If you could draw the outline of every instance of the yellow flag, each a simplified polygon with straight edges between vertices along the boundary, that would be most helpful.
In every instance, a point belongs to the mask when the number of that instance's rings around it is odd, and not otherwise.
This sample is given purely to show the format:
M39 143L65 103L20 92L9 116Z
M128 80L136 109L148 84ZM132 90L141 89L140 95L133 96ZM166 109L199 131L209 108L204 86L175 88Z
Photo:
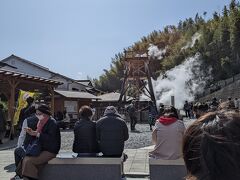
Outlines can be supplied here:
M14 126L17 125L18 121L19 121L19 117L21 109L25 108L27 105L27 101L25 100L29 97L33 97L35 93L26 91L20 90L18 100L17 108L14 115L14 120L13 122Z

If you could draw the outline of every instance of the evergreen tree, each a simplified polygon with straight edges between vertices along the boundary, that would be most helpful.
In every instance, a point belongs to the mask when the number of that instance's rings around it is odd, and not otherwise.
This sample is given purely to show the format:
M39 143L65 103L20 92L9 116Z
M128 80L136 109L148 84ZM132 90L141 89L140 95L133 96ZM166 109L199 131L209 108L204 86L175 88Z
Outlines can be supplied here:
M230 29L230 38L231 46L233 53L233 57L235 58L237 63L239 63L240 44L240 12L236 7L236 2L233 0L232 1L230 5L230 20L231 24Z

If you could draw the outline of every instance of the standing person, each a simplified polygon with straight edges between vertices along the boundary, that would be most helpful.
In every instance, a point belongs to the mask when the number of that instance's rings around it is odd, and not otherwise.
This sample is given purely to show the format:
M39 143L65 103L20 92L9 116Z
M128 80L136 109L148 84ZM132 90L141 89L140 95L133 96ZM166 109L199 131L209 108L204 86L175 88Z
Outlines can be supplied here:
M74 129L74 135L73 152L78 154L79 157L95 157L98 152L98 147L96 135L96 123L92 121L91 122L92 113L92 109L88 106L82 106L79 111L79 115L80 115L79 119L76 123Z
M34 140L38 139L40 143L41 147L41 151L39 155L37 156L30 156L26 155L23 160L22 163L22 174L25 180L31 179L38 179L38 175L39 167L44 165L50 160L56 157L60 149L61 140L60 135L60 131L58 126L55 120L51 116L51 112L49 106L48 106L44 104L40 104L36 110L36 115L39 120L37 125L37 129L35 132L34 130L30 128L26 128L26 133L33 137L31 138Z
M149 124L151 132L152 130L152 126L154 126L156 118L157 118L158 114L157 109L156 111L156 107L152 101L151 102L150 100L148 109L149 111Z
M26 100L27 102L27 106L25 108L21 109L19 116L18 127L20 130L22 127L23 121L27 118L33 115L32 114L33 110L35 110L35 106L33 105L34 99L34 98L30 96L30 98L29 96Z
M159 159L163 159L172 160L180 158L182 154L181 149L182 143L182 139L185 129L185 125L184 127L183 121L179 120L177 110L172 106L168 107L166 107L164 111L164 115L162 116L156 121L155 128L152 134L152 139L155 145L154 150L150 152L149 151L149 156L153 158Z
M115 107L113 106L109 106L105 109L104 116L96 122L96 134L99 145L100 150L103 154L103 156L112 157L121 157L124 149L124 143L129 137L128 130L127 126L125 122L118 113Z
M5 114L3 109L3 105L1 103L0 105L0 144L4 144L3 143L2 141L5 135L6 129L6 121Z
M186 118L190 118L190 106L188 102L189 101L185 101L184 108L183 108L185 112Z
M135 126L137 123L137 114L136 109L135 105L136 107L136 103L137 102L133 101L131 103L127 108L128 113L130 118L130 127L131 131L135 131L136 129L135 130Z

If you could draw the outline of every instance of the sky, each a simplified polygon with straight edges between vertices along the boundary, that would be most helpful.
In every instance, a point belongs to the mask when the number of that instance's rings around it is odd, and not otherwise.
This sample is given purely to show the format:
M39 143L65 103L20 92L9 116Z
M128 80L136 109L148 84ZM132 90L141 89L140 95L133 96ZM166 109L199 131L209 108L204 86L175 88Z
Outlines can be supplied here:
M146 36L154 30L162 30L165 25L176 25L181 20L191 17L195 17L196 13L202 14L206 11L208 13L206 18L211 17L214 11L221 12L224 5L229 4L230 0L42 0L38 1L32 0L0 0L0 60L1 60L13 54L46 67L53 71L75 79L86 79L88 76L92 78L97 78L103 73L103 69L109 69L112 59L117 54L141 39L141 37Z

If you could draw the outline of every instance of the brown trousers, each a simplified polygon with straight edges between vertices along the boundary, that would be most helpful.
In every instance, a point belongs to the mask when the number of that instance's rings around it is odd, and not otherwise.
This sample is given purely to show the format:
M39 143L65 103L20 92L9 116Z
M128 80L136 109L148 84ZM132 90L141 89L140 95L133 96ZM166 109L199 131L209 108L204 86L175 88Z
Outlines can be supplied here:
M48 161L56 157L56 154L51 153L47 151L43 151L39 156L35 157L25 156L22 162L22 175L25 176L33 178L38 179L38 174L39 168L46 164L47 164Z

